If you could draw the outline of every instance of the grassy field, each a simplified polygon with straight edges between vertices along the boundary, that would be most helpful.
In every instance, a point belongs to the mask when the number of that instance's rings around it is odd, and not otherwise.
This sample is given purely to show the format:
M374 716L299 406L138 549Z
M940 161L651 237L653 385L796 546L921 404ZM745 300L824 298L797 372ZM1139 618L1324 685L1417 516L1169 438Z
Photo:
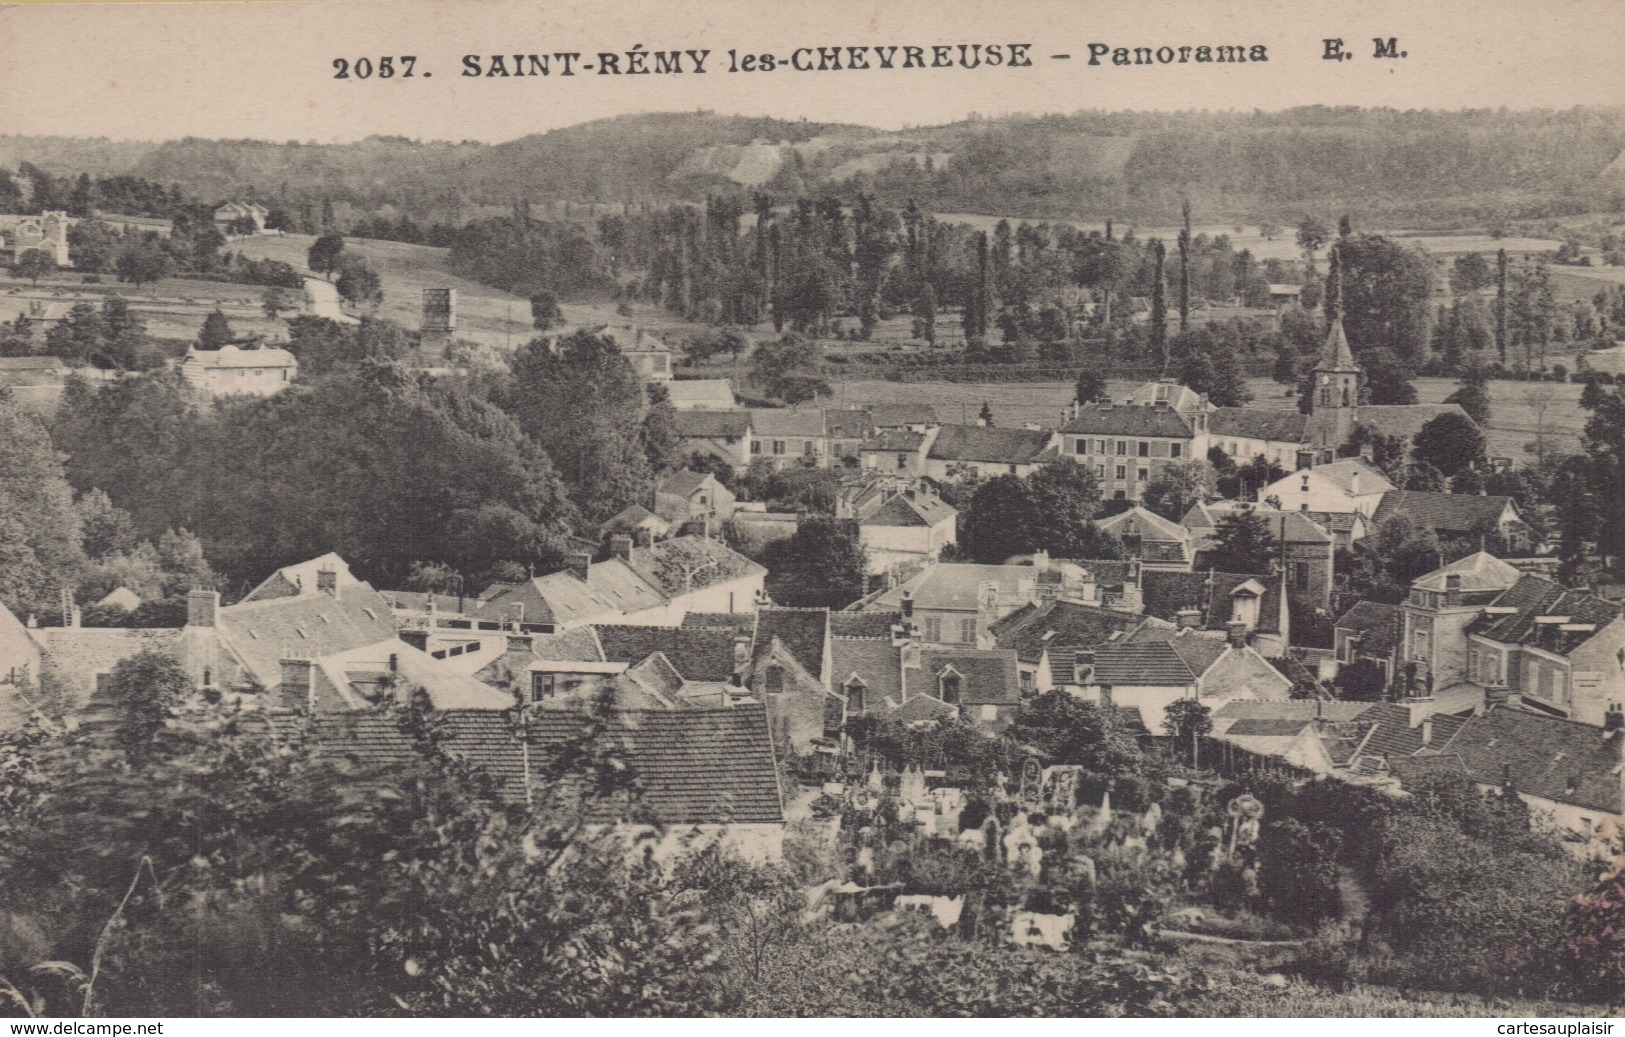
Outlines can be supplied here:
M833 382L835 393L830 405L851 406L903 402L932 404L941 420L949 422L974 421L985 401L999 426L1016 427L1031 422L1053 427L1060 421L1062 410L1074 396L1071 382L1001 383L895 382L871 380ZM1577 405L1582 388L1579 384L1491 381L1492 415L1489 432L1489 454L1514 458L1515 464L1531 458L1523 446L1535 439L1537 419L1531 393L1550 394L1545 413L1547 451L1578 452L1586 413ZM1296 408L1295 397L1286 395L1286 388L1266 378L1249 381L1254 397L1251 407L1271 410ZM1456 390L1456 382L1447 378L1423 378L1416 381L1420 402L1439 402ZM1108 382L1113 398L1124 396L1136 386L1132 382Z

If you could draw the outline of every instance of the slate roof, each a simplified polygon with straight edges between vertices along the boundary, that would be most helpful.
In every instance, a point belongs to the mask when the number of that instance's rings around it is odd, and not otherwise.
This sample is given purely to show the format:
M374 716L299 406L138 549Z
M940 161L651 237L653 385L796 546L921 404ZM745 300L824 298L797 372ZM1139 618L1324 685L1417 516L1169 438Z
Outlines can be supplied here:
M1192 633L1179 636L1149 640L1133 640L1105 645L1095 649L1094 682L1106 686L1190 686L1212 666L1228 647L1225 641Z
M1209 434L1214 437L1229 437L1292 443L1303 443L1307 438L1309 416L1295 411L1232 407L1223 407L1213 411L1209 418Z
M716 540L701 536L680 536L660 543L652 548L634 551L628 566L666 598L675 598L690 592L767 571L762 566Z
M1045 650L1072 649L1106 644L1143 623L1143 617L1112 610L1065 601L1057 601L1038 606L1026 606L995 624L992 629L999 648L1014 650L1022 663L1037 664Z
M1191 538L1190 530L1140 506L1136 506L1118 514L1100 520L1096 523L1099 530L1118 536L1132 535L1147 540L1188 543Z
M911 527L928 527L955 518L959 512L934 494L927 492L916 492L912 498L906 493L895 495L860 520L861 526Z
M598 625L593 628L606 661L636 664L656 652L662 653L685 681L728 682L734 673L734 637L729 631L697 628L622 625Z
M1178 411L1184 412L1202 409L1206 404L1206 399L1202 395L1172 379L1161 381L1154 381L1143 383L1122 399L1121 404L1147 406L1154 405L1160 396L1169 406Z
M1390 757L1409 757L1425 749L1437 751L1460 725L1462 718L1441 714L1430 716L1432 737L1430 743L1424 743L1422 722L1412 725L1410 709L1400 703L1378 703L1371 706L1358 716L1359 721L1376 725L1361 752Z
M752 653L753 657L777 638L804 669L817 680L824 680L824 653L829 627L829 610L821 608L762 608L758 610Z
M1060 431L1067 434L1132 436L1189 439L1194 434L1190 421L1175 409L1151 406L1104 404L1097 403L1081 406L1074 417L1064 424Z
M831 612L830 617L830 633L833 638L890 638L891 627L902 622L901 612Z
M1486 552L1480 551L1462 558L1422 576L1412 583L1412 587L1423 590L1441 592L1447 590L1447 578L1453 575L1460 576L1460 590L1464 593L1491 591L1501 591L1516 584L1522 575L1516 568Z
M1356 425L1380 434L1398 437L1404 443L1409 445L1420 430L1430 421L1444 414L1456 414L1472 420L1458 404L1414 404L1410 405L1361 405L1356 412Z
M685 629L722 630L749 637L755 628L756 618L755 613L720 613L688 612L680 625Z
M675 410L673 417L678 434L685 438L742 439L751 429L752 423L750 412L743 410Z
M1339 316L1332 321L1316 369L1340 371L1348 371L1361 369L1355 360L1347 340L1342 320Z
M961 676L960 702L965 705L1014 705L1020 702L1019 673L1016 652L1004 650L940 650L926 649L921 652L921 671L905 673L905 691L911 696L922 693L936 695L939 677L949 666ZM916 680L924 686L916 686Z
M1395 490L1385 493L1373 516L1373 521L1379 524L1397 515L1405 516L1416 528L1455 533L1477 533L1497 530L1503 514L1510 504L1516 510L1511 497L1504 496Z
M337 597L315 590L294 596L244 602L216 610L216 629L261 686L271 690L280 684L282 658L319 658L387 641L398 641L394 618L386 599L364 582L345 587L341 582Z
M873 404L870 408L871 421L878 428L893 428L914 425L928 425L936 423L936 414L932 405L923 403L887 403Z
M1459 759L1472 779L1483 784L1501 785L1504 766L1510 769L1511 782L1518 791L1554 801L1615 814L1625 813L1620 776L1622 736L1605 738L1597 727L1499 706L1464 722L1439 752ZM1435 718L1435 746L1439 728Z
M883 430L864 441L860 448L861 451L916 452L925 441L925 434L905 429Z
M1531 645L1560 655L1572 652L1621 615L1620 604L1591 594L1569 590L1556 582L1539 576L1523 575L1513 586L1495 599L1494 606L1517 608L1517 613L1480 616L1468 630L1499 642ZM1567 616L1567 624L1536 624L1535 619L1541 616ZM1592 625L1594 630L1563 630L1563 625Z
M889 639L837 637L831 641L831 665L830 684L837 695L845 696L845 684L855 674L865 685L866 711L878 712L885 700L901 701L904 693L900 649L892 645Z
M803 411L786 408L751 408L750 413L752 427L759 438L777 437L822 438L825 434L824 416L820 410L812 409Z
M958 711L956 707L948 705L932 695L920 694L912 697L887 714L887 719L907 724L918 723L929 723L942 718L958 716Z
M528 712L522 741L512 711L452 710L434 714L431 721L442 735L444 751L492 777L504 802L516 805L526 802L527 772L532 783L546 782L551 768L567 773L575 750L598 749L621 754L632 776L635 802L633 819L667 824L781 823L784 817L765 708L754 703L730 707L612 712L604 718L602 733L593 735L593 717L558 709ZM319 716L312 723L318 753L349 758L367 768L394 768L417 759L418 745L393 714L373 711ZM594 820L609 821L626 811L611 800L592 812Z
M1193 608L1203 611L1204 629L1225 629L1232 615L1232 591L1247 580L1256 580L1266 588L1260 602L1257 631L1265 633L1278 632L1280 605L1279 581L1265 576L1208 571L1180 572L1146 570L1141 573L1141 586L1144 614L1173 622L1182 610Z
M1390 655L1398 644L1401 626L1401 610L1395 605L1360 600L1335 622L1336 629L1347 630L1359 636L1359 650L1372 655Z
M670 473L663 478L658 485L659 492L687 498L700 489L708 480L714 478L710 473L698 472L685 468Z
M1007 429L972 425L942 425L928 452L928 458L940 461L1029 464L1048 447L1053 433L1047 430Z

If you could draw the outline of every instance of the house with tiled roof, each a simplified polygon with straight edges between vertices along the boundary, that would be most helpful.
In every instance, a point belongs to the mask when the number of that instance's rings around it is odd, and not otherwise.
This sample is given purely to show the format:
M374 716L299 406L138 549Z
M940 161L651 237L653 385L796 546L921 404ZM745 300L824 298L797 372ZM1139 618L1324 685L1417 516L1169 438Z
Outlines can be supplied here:
M1392 683L1398 670L1398 658L1402 624L1400 608L1396 605L1361 600L1347 610L1334 624L1334 655L1339 666L1347 666L1360 659L1371 660L1381 671L1385 687Z
M1503 706L1465 720L1444 738L1435 721L1432 744L1418 756L1393 768L1404 781L1407 763L1426 761L1431 766L1466 774L1484 792L1511 791L1531 807L1531 826L1558 831L1573 840L1576 854L1617 853L1625 828L1625 737L1620 728L1604 733L1593 726L1557 717L1536 715Z
M1086 678L1095 647L1115 642L1146 623L1158 624L1162 621L1116 610L1069 601L1056 601L1026 605L997 623L992 629L998 648L1016 651L1022 689L1027 692L1042 693L1061 687L1078 686L1079 658L1083 656L1082 672Z
M200 391L214 395L246 395L267 396L280 392L296 379L298 372L298 359L288 350L271 347L244 349L228 344L216 350L189 349L178 365L181 374Z
M585 820L589 837L612 829L630 836L652 836L657 861L717 843L755 861L778 860L782 853L784 810L766 712L761 705L746 704L732 707L672 710L615 710L597 717L561 710L508 711L452 710L435 716L437 736L431 751L394 713L380 711L318 718L312 739L316 754L349 762L355 780L382 784L402 775L428 751L440 752L489 777L505 804L544 807ZM632 778L604 790L576 761L592 759L611 752Z
M1620 604L1588 593L1571 590L1545 577L1523 574L1466 626L1466 680L1483 689L1488 700L1598 727L1625 726L1625 624Z
M1093 650L1093 670L1085 687L1086 693L1100 701L1138 709L1148 730L1161 731L1165 707L1181 698L1195 698L1212 708L1235 699L1288 699L1293 684L1248 643L1246 633L1238 627L1226 637L1216 637L1199 630L1143 627L1128 636Z
M1008 474L1024 477L1032 473L1044 460L1039 456L1059 445L1059 435L1052 430L1037 427L1013 428L961 424L940 426L926 451L924 476L940 482L953 481L966 477L985 478Z
M857 447L860 468L867 472L881 473L903 479L913 480L927 474L927 456L938 434L938 428L933 426L921 431L906 429L880 430Z
M664 627L603 624L589 628L596 637L603 660L631 665L657 653L663 654L684 680L695 682L730 683L746 661L739 638L728 631L689 627Z
M1520 580L1521 573L1505 562L1483 551L1461 558L1414 581L1402 605L1398 682L1402 693L1411 698L1448 699L1447 712L1467 708L1482 710L1485 704L1484 688L1467 681L1468 631L1486 607Z
M1316 700L1234 700L1213 711L1211 738L1253 754L1275 757L1321 776L1343 776L1373 726L1358 719L1369 707L1368 703Z
M599 539L605 539L617 535L626 535L646 543L666 536L672 528L672 523L663 517L638 504L632 504L598 526Z
M1138 558L1143 570L1190 570L1193 559L1193 537L1190 530L1142 507L1137 506L1100 520L1096 524L1101 531L1119 537L1128 555Z
M910 487L892 495L877 506L870 507L858 520L859 540L866 552L869 574L876 575L897 571L904 567L925 565L936 562L943 548L957 543L957 511L928 489Z
M906 430L921 431L938 423L934 407L925 403L876 403L869 407L870 421L876 430Z
M1537 540L1537 532L1522 517L1513 498L1506 496L1394 490L1384 494L1372 519L1374 525L1379 525L1395 517L1404 517L1416 531L1429 531L1442 538L1462 538L1475 539L1491 535L1501 537L1509 551L1521 552L1529 550Z
M775 744L789 751L801 753L818 750L833 751L838 746L846 715L843 698L833 689L829 611L823 608L789 608L763 607L758 610L748 650L748 662L741 670L741 682L759 702L766 703Z
M1208 454L1210 404L1181 385L1158 381L1142 387L1123 402L1072 404L1060 431L1059 454L1093 472L1105 496L1115 499L1139 500L1146 486L1157 479L1168 465L1203 459Z
M902 613L906 621L916 624L922 644L937 646L993 647L992 625L1020 607L1040 600L1038 567L1023 565L988 565L940 562L894 587L865 602L864 609Z
M1182 524L1192 534L1195 557L1194 568L1201 569L1207 562L1207 554L1216 546L1218 529L1226 517L1240 511L1249 511L1260 518L1274 546L1274 556L1284 569L1291 607L1329 611L1335 582L1337 540L1331 532L1307 513L1232 502L1193 505L1182 519Z
M1260 457L1277 467L1289 470L1296 466L1298 454L1306 440L1310 416L1294 410L1269 410L1252 407L1222 407L1214 410L1209 417L1210 449L1217 449L1234 459L1237 464L1246 464Z
M684 456L698 453L706 457L717 457L737 471L744 471L751 461L755 442L751 414L748 410L676 410L673 418Z
M1236 623L1265 657L1283 655L1290 643L1291 613L1289 594L1283 593L1281 576L1226 573L1211 570L1191 572L1156 571L1142 572L1138 578L1144 614L1183 627L1228 635Z
M1365 459L1354 457L1298 470L1258 490L1256 500L1260 504L1275 502L1272 506L1284 511L1345 513L1356 512L1370 518L1381 504L1383 495L1396 489L1382 472Z
M698 472L685 468L670 473L663 477L657 486L656 497L656 512L674 526L680 527L686 522L707 518L714 523L724 521L732 517L736 509L736 496L711 473Z
M875 433L868 408L829 408L824 411L826 441L832 464L840 464L851 467L859 465L861 445Z
M1007 726L1021 702L1019 671L1016 651L1002 649L925 649L920 654L919 673L905 672L905 701L923 695L933 697L954 708L966 719L997 729Z
M823 411L814 409L774 408L756 408L749 411L754 435L751 445L751 462L779 469L790 466L813 467L829 467L830 455Z
M481 604L471 612L477 620L517 626L525 632L550 633L596 623L626 623L661 626L678 626L687 612L750 612L761 597L766 569L711 538L688 535L648 545L636 545L626 537L612 539L617 555L596 563L588 552L574 552L566 569L517 584L498 584L488 589Z

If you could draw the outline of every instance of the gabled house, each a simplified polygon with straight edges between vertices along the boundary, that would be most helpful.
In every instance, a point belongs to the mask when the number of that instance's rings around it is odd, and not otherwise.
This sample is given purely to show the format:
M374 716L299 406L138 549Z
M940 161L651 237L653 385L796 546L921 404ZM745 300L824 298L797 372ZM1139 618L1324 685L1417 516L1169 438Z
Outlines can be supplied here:
M907 627L900 624L884 637L844 636L831 639L832 686L848 717L866 715L913 723L957 716L994 730L1006 726L1022 698L1016 653L1010 650L924 649L909 637Z
M916 625L921 643L930 646L957 646L990 648L994 646L993 625L1019 607L1039 601L1039 568L1022 565L984 565L964 563L938 563L868 602L866 609L902 613L905 621Z
M775 745L800 753L823 748L831 751L838 743L845 718L844 700L831 690L832 667L828 609L817 608L759 608L742 683L767 707Z
M868 409L862 408L851 408L837 409L831 408L824 411L826 441L831 462L855 468L859 463L861 446L875 432Z
M656 489L656 512L672 526L680 527L686 522L708 519L714 524L731 518L736 510L736 496L711 473L698 472L685 468L668 474L662 478Z
M1136 506L1127 510L1100 520L1097 525L1101 531L1117 536L1123 543L1125 551L1131 556L1139 559L1143 571L1160 570L1187 571L1191 569L1194 555L1192 534L1190 530L1142 507Z
M665 537L672 530L672 522L639 504L632 504L598 526L600 540L619 535L631 536L634 541L646 544Z
M780 408L757 408L749 411L754 435L751 446L751 463L764 463L777 470L790 466L813 467L829 467L830 460L824 415L821 411Z
M215 350L189 349L178 365L183 377L200 391L214 395L245 395L268 396L280 392L298 377L298 361L290 351L278 348L241 349L234 345L227 345Z
M1080 672L1086 680L1095 648L1118 641L1144 624L1161 624L1160 620L1070 601L1056 600L1036 605L1025 605L996 624L992 629L998 648L1016 651L1022 692L1036 694L1046 692L1058 687L1081 687L1078 680Z
M1340 668L1361 659L1371 660L1381 671L1385 687L1392 685L1399 670L1398 656L1402 632L1402 618L1400 606L1360 600L1334 623L1334 657Z
M695 410L675 410L674 421L684 457L694 453L720 459L736 471L744 471L751 462L755 449L751 412L744 410Z
M1152 571L1140 573L1139 582L1144 614L1181 627L1228 636L1235 623L1264 657L1282 656L1290 643L1291 607L1280 577L1207 571L1193 572Z
M1194 698L1213 708L1235 699L1289 699L1293 683L1252 647L1239 623L1223 638L1199 630L1143 627L1127 637L1094 649L1094 666L1084 693L1104 703L1137 709L1148 731L1161 731L1166 707L1177 699Z
M918 479L927 473L927 456L940 430L933 426L922 431L907 429L881 430L858 446L859 466L865 471L885 474L908 480Z
M988 478L1006 474L1026 477L1046 460L1053 459L1060 438L1055 431L1034 426L1018 429L1009 429L980 425L941 425L927 448L924 475L939 482L952 481L963 478Z
M1139 501L1147 485L1156 480L1166 466L1205 458L1208 451L1210 405L1201 397L1180 385L1160 381L1143 387L1123 403L1073 404L1060 431L1060 455L1093 471L1104 495L1113 499Z
M1213 712L1211 737L1252 754L1275 757L1324 777L1344 775L1373 725L1358 720L1370 703L1316 700L1232 700Z
M908 487L860 516L858 524L860 542L866 551L870 575L877 575L907 566L920 566L936 562L943 548L957 543L957 511L928 490Z
M1488 605L1519 581L1521 574L1505 562L1481 551L1453 562L1414 581L1405 602L1401 604L1401 634L1398 681L1403 695L1414 698L1446 697L1452 702L1459 700L1462 708L1484 709L1484 689L1468 683L1468 631Z
M1283 566L1292 607L1329 610L1335 581L1336 537L1320 522L1313 519L1309 513L1221 502L1195 505L1183 517L1182 524L1192 534L1196 558L1194 568L1201 569L1216 540L1218 530L1225 517L1245 507L1262 520L1275 548L1274 557ZM1358 512L1347 517L1358 519Z
M738 406L730 382L725 379L686 379L666 382L666 387L670 404L676 411L697 410L733 410Z
M1298 470L1258 490L1256 500L1263 505L1273 498L1282 511L1345 513L1356 512L1369 518L1374 515L1385 494L1396 489L1381 471L1363 458L1348 458Z
M1395 490L1384 494L1372 520L1373 525L1379 525L1394 517L1403 517L1418 531L1430 531L1439 537L1477 539L1490 536L1499 537L1510 551L1524 552L1532 549L1540 537L1522 517L1512 497L1503 496Z
M1310 416L1293 410L1269 410L1251 407L1224 407L1213 410L1209 421L1210 449L1218 449L1239 464L1246 464L1260 457L1279 468L1289 470L1296 466L1298 453L1306 439Z
M1002 649L978 650L925 648L921 653L919 674L905 673L905 707L908 700L925 695L955 709L966 719L998 730L1007 726L1021 701L1017 655L1015 651Z

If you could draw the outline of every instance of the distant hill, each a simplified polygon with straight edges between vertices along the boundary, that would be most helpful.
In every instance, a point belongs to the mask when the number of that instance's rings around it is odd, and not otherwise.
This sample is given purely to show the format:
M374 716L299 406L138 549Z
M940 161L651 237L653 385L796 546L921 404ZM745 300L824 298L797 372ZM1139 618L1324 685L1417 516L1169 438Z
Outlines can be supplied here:
M159 143L0 136L0 167L27 160L54 173L134 174L209 200L254 192L259 198L331 199L348 211L403 211L421 220L515 201L636 202L703 197L707 191L758 189L786 197L805 190L872 191L895 205L910 197L935 210L1077 220L1172 221L1184 197L1208 220L1292 223L1303 213L1351 213L1364 222L1440 227L1610 209L1621 200L1617 158L1625 151L1625 109L1429 112L1317 107L1274 113L1080 113L1066 116L981 118L896 133L857 126L697 113L658 113L599 120L499 144L424 142L386 136L337 145L191 139Z

